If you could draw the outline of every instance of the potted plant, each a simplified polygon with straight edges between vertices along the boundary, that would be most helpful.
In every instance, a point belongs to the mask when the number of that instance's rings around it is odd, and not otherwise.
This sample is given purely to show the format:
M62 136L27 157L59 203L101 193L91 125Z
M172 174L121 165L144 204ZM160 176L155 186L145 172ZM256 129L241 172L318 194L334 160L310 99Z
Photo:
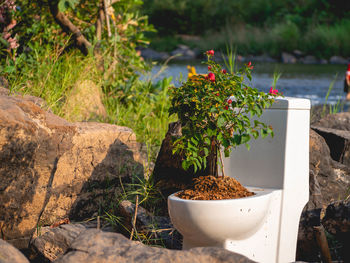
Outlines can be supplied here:
M205 53L207 58L206 64L208 68L208 74L191 76L180 88L171 88L171 106L168 113L177 115L182 127L182 136L175 141L173 152L183 156L182 166L185 170L192 168L195 172L207 168L208 174L195 179L193 187L176 194L182 198L196 200L215 200L245 197L254 195L233 178L226 177L224 171L223 156L228 157L232 149L239 145L244 144L249 148L249 142L252 138L265 137L269 135L273 136L273 128L256 119L274 102L275 97L280 95L275 87L271 87L269 93L261 92L245 83L247 79L251 80L251 72L253 68L250 62L246 64L238 71L234 72L233 58L228 64L230 68L229 72L213 60L214 51L210 50Z

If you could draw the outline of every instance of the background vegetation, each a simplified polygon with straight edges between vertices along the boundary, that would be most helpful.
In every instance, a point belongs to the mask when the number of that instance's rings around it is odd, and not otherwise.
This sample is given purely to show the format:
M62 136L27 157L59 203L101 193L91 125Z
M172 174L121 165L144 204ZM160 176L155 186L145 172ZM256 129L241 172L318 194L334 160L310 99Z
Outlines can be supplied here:
M309 54L324 58L328 58L333 55L338 55L346 57L350 57L350 1L341 0L225 0L145 0L143 12L149 16L149 21L158 29L158 34L152 36L152 46L157 49L167 51L174 49L179 42L199 47L202 51L208 48L220 49L224 50L227 43L237 48L240 54L260 54L265 53L277 57L284 51L290 52L297 49ZM201 36L201 41L189 41L181 35Z

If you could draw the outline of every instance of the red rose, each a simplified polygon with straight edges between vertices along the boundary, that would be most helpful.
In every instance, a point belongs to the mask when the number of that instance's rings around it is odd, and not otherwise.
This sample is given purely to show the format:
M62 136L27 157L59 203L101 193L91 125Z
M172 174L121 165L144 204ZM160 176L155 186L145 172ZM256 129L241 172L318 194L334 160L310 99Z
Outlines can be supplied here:
M273 88L271 85L269 93L273 95L275 95L279 92L278 91L277 89L273 89Z
M247 64L247 66L248 68L253 69L255 67L252 66L250 60Z
M215 74L211 72L209 74L208 72L207 79L210 80L211 82L215 82Z
M217 93L214 95L218 96L221 94Z
M210 56L214 56L214 50L210 50L205 53Z
M228 106L226 104L225 109L228 110Z
M209 71L213 68L211 66L208 66L208 71Z
M224 69L222 69L222 73L225 74L228 72Z
M232 102L232 100L230 99L226 102L229 104L233 103Z

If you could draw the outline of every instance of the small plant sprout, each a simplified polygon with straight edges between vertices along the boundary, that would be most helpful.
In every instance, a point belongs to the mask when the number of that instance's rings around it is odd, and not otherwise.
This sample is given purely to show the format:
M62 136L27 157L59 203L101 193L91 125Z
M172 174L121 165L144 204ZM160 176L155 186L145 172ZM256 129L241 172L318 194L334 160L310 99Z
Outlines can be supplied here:
M274 84L269 93L261 92L245 83L246 79L251 80L251 72L254 67L251 62L246 63L238 71L234 72L232 62L228 71L213 60L214 50L210 50L205 53L208 61L202 62L208 66L208 74L204 75L199 75L195 78L189 78L180 88L171 88L171 106L169 110L170 115L177 114L182 126L182 136L175 141L173 153L177 153L183 155L182 167L186 170L193 166L194 172L208 167L208 175L218 176L218 164L220 163L222 168L222 151L228 158L232 149L239 145L244 144L249 148L249 142L251 138L265 137L269 135L273 136L273 131L271 127L259 121L258 118L262 114L264 109L270 107L276 97L280 95Z

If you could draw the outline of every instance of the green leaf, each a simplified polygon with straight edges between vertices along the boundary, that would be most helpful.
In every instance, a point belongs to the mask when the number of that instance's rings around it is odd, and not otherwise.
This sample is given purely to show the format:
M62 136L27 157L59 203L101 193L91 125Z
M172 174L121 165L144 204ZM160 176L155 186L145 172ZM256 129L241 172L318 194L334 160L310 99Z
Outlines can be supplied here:
M222 116L221 115L218 119L217 124L217 126L221 128L221 127L225 126L225 118Z
M62 12L66 11L70 6L73 10L75 7L79 2L79 0L59 0L58 5L59 11Z
M250 135L248 134L243 134L242 137L241 144L247 143L250 139Z

